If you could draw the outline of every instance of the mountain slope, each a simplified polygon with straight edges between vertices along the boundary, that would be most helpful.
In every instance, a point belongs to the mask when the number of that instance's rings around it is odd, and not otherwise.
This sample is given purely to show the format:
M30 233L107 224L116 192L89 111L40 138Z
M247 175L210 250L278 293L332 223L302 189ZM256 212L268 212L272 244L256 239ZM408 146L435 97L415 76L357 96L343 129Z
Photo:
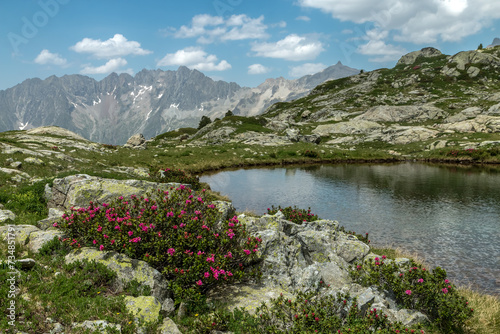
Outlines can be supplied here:
M14 87L0 92L0 131L31 128L48 125L57 125L75 132L90 140L104 143L123 144L132 134L140 132L148 138L179 127L196 126L203 115L207 115L212 118L222 117L229 109L240 115L258 115L275 102L288 101L306 94L319 83L344 76L358 74L358 70L337 64L315 75L303 77L297 80L269 79L256 88L241 87L233 82L215 81L196 70L180 67L177 71L143 70L133 77L127 74L111 74L99 82L83 75L66 75L60 78L52 76L44 80L29 79Z

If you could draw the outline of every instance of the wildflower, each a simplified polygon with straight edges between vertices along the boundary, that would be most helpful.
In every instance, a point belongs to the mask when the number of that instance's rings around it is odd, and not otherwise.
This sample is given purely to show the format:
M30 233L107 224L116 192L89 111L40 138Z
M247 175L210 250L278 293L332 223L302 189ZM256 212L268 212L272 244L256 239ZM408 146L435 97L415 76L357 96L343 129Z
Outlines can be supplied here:
M205 260L208 262L215 262L214 258L214 254L211 254L211 257L209 257Z
M99 248L101 252L102 251L104 250L104 246L102 245L101 244Z
M94 244L98 243L97 242L94 238L93 243Z
M210 277L210 273L209 272L205 272L204 275L205 278L209 278Z
M447 279L445 279L445 283L449 284L447 283L451 282Z
M246 255L250 255L251 253L251 251L249 250L244 249L243 251L244 251Z
M171 256L173 256L175 252L175 249L171 248L170 247L167 251L167 253Z
M418 283L423 283L424 281L421 277L419 280L418 278Z
M201 286L203 284L201 280L199 280L195 283L197 283L197 285Z
M102 228L100 225L99 225L97 229L98 232L101 232Z
M411 290L407 290L404 292L408 295L411 295Z
M133 231L129 231L128 234L130 236L134 235L133 234Z
M447 288L443 288L442 291L444 294L448 293L448 289Z
M57 227L58 225L56 221L53 225L53 227Z

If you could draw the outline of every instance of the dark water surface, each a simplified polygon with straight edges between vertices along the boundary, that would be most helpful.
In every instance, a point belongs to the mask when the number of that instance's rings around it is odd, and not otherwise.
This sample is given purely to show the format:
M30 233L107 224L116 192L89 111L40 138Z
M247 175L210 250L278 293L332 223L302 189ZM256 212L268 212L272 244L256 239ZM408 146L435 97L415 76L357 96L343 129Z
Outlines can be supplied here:
M398 246L408 251L418 253L429 265L445 268L455 284L469 285L483 292L500 295L500 167L445 166L406 163L389 165L332 165L227 171L201 177L202 181L209 183L212 189L229 196L238 211L248 209L262 215L270 205L309 207L321 218L335 220L348 229L361 233L369 232L372 244Z

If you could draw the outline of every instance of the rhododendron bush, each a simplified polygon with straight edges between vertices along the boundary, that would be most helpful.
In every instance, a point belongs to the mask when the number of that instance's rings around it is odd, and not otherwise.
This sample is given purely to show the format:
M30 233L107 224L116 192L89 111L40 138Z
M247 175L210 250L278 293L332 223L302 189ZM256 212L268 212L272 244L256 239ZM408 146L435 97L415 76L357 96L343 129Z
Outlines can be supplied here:
M220 219L221 215L215 205L210 202L214 199L204 191L196 192L183 185L166 191L158 191L145 197L138 197L133 195L129 198L120 197L110 203L97 204L91 202L87 208L72 208L54 226L64 229L67 237L64 241L76 248L86 246L96 247L102 251L116 251L125 254L129 257L146 261L165 275L175 296L176 302L194 300L215 286L251 277L258 277L261 273L250 265L256 262L260 239L248 235L244 225L239 222L236 216L226 221Z

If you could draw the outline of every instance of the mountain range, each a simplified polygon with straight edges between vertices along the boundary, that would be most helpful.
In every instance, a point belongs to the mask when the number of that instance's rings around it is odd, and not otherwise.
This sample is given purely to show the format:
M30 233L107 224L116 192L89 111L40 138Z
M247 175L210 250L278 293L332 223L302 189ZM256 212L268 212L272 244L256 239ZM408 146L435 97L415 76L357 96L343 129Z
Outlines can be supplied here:
M42 80L38 78L29 79L11 88L0 91L0 131L27 129L48 125L55 125L71 130L92 141L110 144L124 144L131 135L141 132L147 138L181 127L196 127L201 117L205 115L213 119L222 116L230 109L235 115L250 116L261 114L270 106L277 102L290 101L304 96L318 85L326 81L358 74L359 70L348 67L339 62L318 73L287 81L284 77L269 79L254 88L242 87L233 82L215 81L196 70L192 70L182 66L175 71L151 70L144 69L135 75L113 73L99 81L83 75L67 75L60 77L52 76Z

